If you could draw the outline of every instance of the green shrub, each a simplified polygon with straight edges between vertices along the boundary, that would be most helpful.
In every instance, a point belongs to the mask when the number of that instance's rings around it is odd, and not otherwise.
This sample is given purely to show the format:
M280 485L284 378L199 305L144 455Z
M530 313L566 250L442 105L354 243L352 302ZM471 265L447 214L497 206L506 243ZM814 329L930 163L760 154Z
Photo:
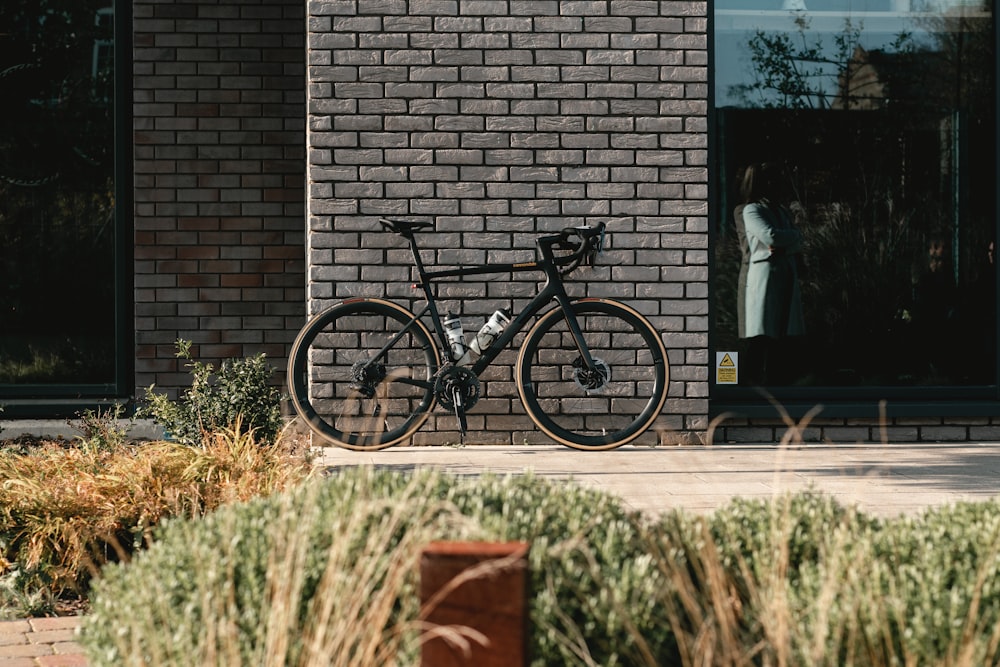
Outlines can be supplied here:
M47 588L40 588L33 584L33 578L25 576L21 568L6 562L0 555L0 621L49 616L57 610L58 600ZM3 540L0 538L0 551L3 551Z
M659 522L651 550L669 582L664 599L686 665L705 653L717 656L713 664L874 665L997 665L1000 625L1000 509L995 502L939 508L916 517L882 521L843 507L827 496L805 493L782 497L774 502L735 500L707 518L671 513Z
M859 609L838 610L866 596L847 590L855 567L854 548L866 530L877 530L880 523L821 495L809 492L778 497L771 501L735 499L707 518L674 512L665 515L651 532L651 552L670 584L663 594L684 664L693 664L703 653L717 656L711 664L735 665L766 664L855 664L840 654L837 637L828 641L829 627L842 633L844 616L855 625Z
M125 445L134 419L130 419L123 425L122 418L125 412L125 405L117 403L107 409L85 410L78 414L78 421L70 420L69 424L82 432L79 438L80 445L85 448L112 451Z
M191 360L190 341L179 340L177 356L188 360L192 376L191 386L175 401L155 391L155 385L148 387L145 392L148 405L142 412L151 416L167 433L172 439L189 444L200 444L205 435L219 429L231 429L238 423L243 431L253 431L257 440L263 444L273 444L283 427L280 408L281 394L278 388L269 383L274 370L268 365L264 353L246 359L224 360L217 371L212 364Z
M529 477L491 478L461 482L448 497L464 516L472 517L492 539L526 541L531 543L530 561L533 596L530 613L534 624L532 651L534 665L645 665L670 664L664 658L675 654L661 599L665 582L647 549L646 523L638 513L625 509L615 496L563 482L546 482Z
M643 554L639 516L625 511L612 497L567 485L556 485L532 477L465 479L423 473L413 476L351 471L285 496L223 509L200 522L171 521L158 532L153 545L126 567L110 567L98 582L84 636L92 666L130 664L378 665L417 664L420 638L416 578L420 546L437 539L528 540L534 592L532 649L535 665L589 664L614 665L642 664L644 653L655 659L668 635L656 610L657 593L662 584L652 561Z
M436 539L529 541L532 582L530 647L533 665L790 665L845 666L940 665L975 667L997 663L1000 635L1000 507L994 503L955 506L896 521L879 521L813 492L786 496L770 502L736 500L708 517L672 511L651 522L623 508L613 496L531 477L451 477L425 471L407 475L352 468L285 494L221 509L200 521L172 520L157 530L154 545L127 565L110 565L95 585L93 609L82 634L92 665L340 665L355 667L417 664L422 631L416 583L420 547Z
M897 601L893 620L900 628L898 641L902 651L917 658L918 663L929 657L950 658L955 665L960 658L973 665L997 664L997 646L1000 642L1000 503L992 501L979 503L963 503L929 510L917 517L900 519L872 537L872 550L879 562L887 564L869 579Z

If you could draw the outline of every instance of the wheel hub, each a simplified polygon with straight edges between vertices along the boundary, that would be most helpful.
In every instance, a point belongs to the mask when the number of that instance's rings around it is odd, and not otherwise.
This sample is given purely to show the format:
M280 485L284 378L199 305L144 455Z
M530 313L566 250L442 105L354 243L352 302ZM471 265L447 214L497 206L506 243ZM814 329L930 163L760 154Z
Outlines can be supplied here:
M611 374L610 366L602 359L593 357L594 369L587 369L582 357L578 357L574 362L573 378L575 383L586 391L594 391L599 389L606 385L610 380Z
M376 392L376 386L384 380L386 376L386 370L385 365L379 362L370 362L362 360L355 363L352 367L350 388L360 393L366 398L373 398Z

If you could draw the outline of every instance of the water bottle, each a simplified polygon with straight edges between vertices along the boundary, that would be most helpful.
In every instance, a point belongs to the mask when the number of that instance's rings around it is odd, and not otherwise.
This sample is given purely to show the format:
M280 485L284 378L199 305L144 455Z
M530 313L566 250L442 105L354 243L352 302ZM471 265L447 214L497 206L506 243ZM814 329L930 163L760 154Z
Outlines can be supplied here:
M482 354L482 352L493 344L500 334L510 321L510 315L504 308L496 311L482 327L472 340L470 346L471 350L477 354Z
M451 357L456 365L465 365L469 360L469 355L461 320L460 317L449 312L443 321L444 330L449 344Z

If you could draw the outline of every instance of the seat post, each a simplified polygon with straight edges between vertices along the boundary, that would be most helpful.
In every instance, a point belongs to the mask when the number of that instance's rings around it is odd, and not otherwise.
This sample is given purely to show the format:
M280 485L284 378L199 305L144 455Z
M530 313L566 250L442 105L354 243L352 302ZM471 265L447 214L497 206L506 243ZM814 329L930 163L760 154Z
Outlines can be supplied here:
M425 282L425 270L416 241L415 234L411 233L402 235L408 240L415 265L417 269L419 278L421 283Z

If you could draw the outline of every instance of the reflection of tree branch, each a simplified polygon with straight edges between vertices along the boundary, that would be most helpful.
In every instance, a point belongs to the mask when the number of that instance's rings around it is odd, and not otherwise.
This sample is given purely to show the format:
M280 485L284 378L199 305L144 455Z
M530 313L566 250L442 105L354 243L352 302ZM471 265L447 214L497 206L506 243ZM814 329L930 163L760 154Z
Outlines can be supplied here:
M807 16L797 15L795 22L797 31L768 33L758 28L746 44L750 53L754 79L751 83L738 84L730 87L730 93L742 100L745 106L767 108L831 108L831 93L838 95L851 88L850 83L854 56L860 47L863 24L855 24L849 18L845 20L843 31L833 37L833 55L829 54L820 38L807 35L810 25ZM908 34L900 32L889 48L902 51L910 43ZM834 81L833 87L822 85L829 81ZM777 99L770 93L777 93Z
M912 31L903 28L882 47L862 47L863 25L846 18L842 32L832 35L832 48L826 49L819 35L809 32L808 16L798 15L795 20L796 30L769 32L759 29L753 32L746 45L751 61L751 79L747 82L730 86L729 91L743 106L753 108L881 108L891 103L928 109L987 109L992 107L992 64L980 68L972 64L993 62L992 23L988 9L957 8L935 16L916 19L917 23L933 40L934 46L919 46ZM877 94L865 86L880 88Z

